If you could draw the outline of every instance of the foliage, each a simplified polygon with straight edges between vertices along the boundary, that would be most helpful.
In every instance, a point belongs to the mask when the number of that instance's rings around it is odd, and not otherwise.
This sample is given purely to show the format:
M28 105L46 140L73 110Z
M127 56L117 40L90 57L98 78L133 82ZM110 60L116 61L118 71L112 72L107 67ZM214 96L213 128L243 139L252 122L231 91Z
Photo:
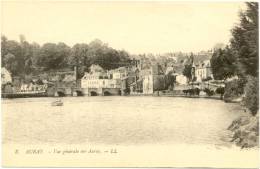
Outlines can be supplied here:
M14 72L18 71L18 63L14 55L10 53L9 53L5 55L2 60L3 64L5 65L6 69L12 71L10 72Z
M225 85L225 87L224 92L225 90L224 97L224 101L228 102L232 101L232 99L239 97L244 93L245 80L243 79L234 79L234 80L226 82Z
M36 75L40 73L63 70L72 70L73 66L78 66L78 73L79 77L83 77L85 70L86 72L91 64L98 64L105 69L112 69L117 68L121 66L129 65L130 58L128 53L123 50L117 50L110 47L106 44L99 40L95 40L87 44L84 43L80 44L75 44L72 48L61 42L57 44L53 43L46 43L41 46L36 43L28 43L25 38L22 34L20 37L20 42L9 40L4 36L1 37L1 57L2 61L1 66L6 68L15 76L23 76L28 74L32 74Z
M38 58L37 59L37 66L42 67L43 67L43 70L48 70L64 68L66 66L65 59L66 58L67 58L70 53L70 49L66 44L62 43L57 44L57 45L53 43L46 43L41 47Z
M200 93L200 89L198 88L193 88L195 89L191 89L183 90L183 93L187 95L187 94L192 95L198 95L198 97Z
M219 49L215 50L212 56L211 60L212 74L213 72L214 79L219 80L225 79L232 76L236 73L236 59L231 49L228 46L224 49Z
M223 96L225 92L225 88L223 87L218 87L215 91L216 94L220 94L220 98L223 99Z
M186 64L183 71L183 75L187 77L187 79L191 80L192 76L191 70L192 72L192 65L191 64L187 64L187 66Z
M214 95L214 91L208 88L205 88L203 91L209 96L210 96Z
M257 77L258 77L258 42L258 3L256 2L248 2L246 3L247 7L247 10L243 12L240 13L240 21L239 25L235 26L232 31L231 47L237 59L238 63L239 69L238 68L240 74L245 76L247 75L251 75Z
M244 89L245 93L245 97L243 98L243 102L245 106L246 107L250 110L253 115L255 115L257 113L259 106L259 90L258 86L259 86L258 78L252 76L248 76L247 81L247 82Z
M215 92L218 94L219 94L223 95L225 91L225 88L223 87L218 87Z

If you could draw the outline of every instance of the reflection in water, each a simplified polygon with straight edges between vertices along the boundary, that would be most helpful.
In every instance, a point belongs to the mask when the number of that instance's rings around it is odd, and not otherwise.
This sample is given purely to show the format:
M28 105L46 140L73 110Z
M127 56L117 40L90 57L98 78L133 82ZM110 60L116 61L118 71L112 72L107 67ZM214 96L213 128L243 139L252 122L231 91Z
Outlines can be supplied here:
M181 143L186 144L229 145L227 126L237 117L242 113L238 104L227 104L219 100L166 97L116 97L65 97L63 100L65 106L55 107L50 105L56 98L31 98L21 99L3 100L2 104L3 120L3 143L28 143L32 144L55 143L83 144L85 143L120 144L124 145L129 144L145 144L149 143L156 144L176 144Z

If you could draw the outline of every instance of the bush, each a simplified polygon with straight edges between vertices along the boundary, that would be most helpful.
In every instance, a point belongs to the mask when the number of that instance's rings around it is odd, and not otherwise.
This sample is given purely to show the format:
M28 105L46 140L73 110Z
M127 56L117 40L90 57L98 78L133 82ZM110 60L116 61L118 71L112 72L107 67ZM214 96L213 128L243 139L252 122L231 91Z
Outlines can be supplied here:
M223 96L225 91L224 87L218 87L215 92L216 92L216 93L221 95L221 100Z
M193 89L183 90L183 94L184 92L187 96L187 94L192 95L198 95L198 97L200 93L200 89L199 88L195 88Z
M210 96L214 95L214 91L209 89L210 88L205 88L204 91L208 96Z
M255 77L250 76L247 78L247 82L244 89L245 93L245 97L243 98L243 102L246 108L247 108L251 111L252 115L255 115L257 112L259 107L258 102L259 104L259 96L258 79Z
M226 82L225 85L224 92L225 90L224 97L224 101L228 102L236 98L241 96L244 92L245 80L241 79L234 79L234 80Z
M218 87L215 92L218 94L219 94L223 95L225 90L224 91L224 87Z

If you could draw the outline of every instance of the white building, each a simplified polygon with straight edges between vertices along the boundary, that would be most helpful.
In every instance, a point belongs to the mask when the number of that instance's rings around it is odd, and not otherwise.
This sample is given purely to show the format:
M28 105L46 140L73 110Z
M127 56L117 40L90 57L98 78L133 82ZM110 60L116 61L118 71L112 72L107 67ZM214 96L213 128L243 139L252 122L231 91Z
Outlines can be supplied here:
M2 69L1 67L1 83L2 85L8 83L12 83L12 79L11 74L7 69L3 67Z
M127 75L128 69L125 67L119 67L119 68L111 70L108 72L110 78L113 79L119 79L121 80L127 77Z
M143 90L143 94L152 94L156 91L163 90L165 89L165 76L163 71L160 65L156 64L153 64L149 69L145 69L141 70L141 75L143 82L142 86Z
M81 87L84 89L94 88L98 89L105 88L121 88L121 78L122 76L119 71L118 73L117 71L105 72L100 66L96 65L92 65L88 74L87 71L83 77L82 76L81 83Z
M212 78L213 80L213 76L211 67L210 60L206 60L204 61L199 63L195 65L195 76L197 79L196 81L200 82L208 78Z
M154 90L153 89L153 75L145 75L143 78L143 94L153 94Z

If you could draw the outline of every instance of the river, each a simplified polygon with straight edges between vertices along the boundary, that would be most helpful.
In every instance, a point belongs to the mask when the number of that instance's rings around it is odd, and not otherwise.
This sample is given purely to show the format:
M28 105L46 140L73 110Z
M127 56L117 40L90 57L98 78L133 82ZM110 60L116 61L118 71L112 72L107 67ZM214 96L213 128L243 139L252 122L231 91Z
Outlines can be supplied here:
M197 98L160 97L132 96L126 97L120 96L114 96L110 97L63 97L64 106L51 106L51 103L57 98L38 98L6 99L2 100L2 107L3 143L36 144L61 143L68 144L82 144L86 143L103 144L130 145L153 144L186 144L228 146L232 143L228 141L230 133L226 130L233 120L242 114L241 107L237 104L227 104L220 100Z

